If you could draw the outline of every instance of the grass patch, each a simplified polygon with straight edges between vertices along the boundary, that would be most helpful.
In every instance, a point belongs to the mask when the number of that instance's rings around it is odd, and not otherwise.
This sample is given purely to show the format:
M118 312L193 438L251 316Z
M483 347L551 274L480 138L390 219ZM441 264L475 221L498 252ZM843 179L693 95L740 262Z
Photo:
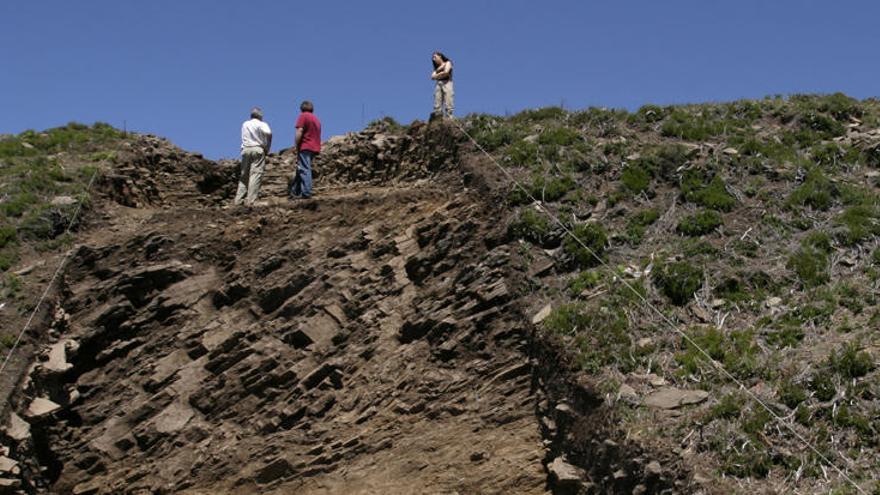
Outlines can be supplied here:
M659 210L653 208L639 210L629 218L627 222L626 233L628 241L634 245L639 244L643 239L647 228L658 220L660 216Z
M830 280L829 267L830 266L829 255L823 251L807 245L802 247L796 252L790 255L786 265L787 268L795 273L804 287L817 287L826 283Z
M835 199L839 194L838 189L819 168L812 168L807 172L804 182L791 193L788 199L789 204L799 206L806 206L816 210L824 211L829 209L833 204Z
M653 271L653 281L660 291L675 305L682 306L688 303L695 292L702 286L704 273L702 268L691 264L685 261L662 264Z
M524 239L537 245L546 246L551 236L552 227L550 221L546 215L531 208L526 208L521 210L516 220L509 225L508 232L512 237L517 238Z
M624 189L625 190L633 194L639 194L645 191L649 188L651 181L651 176L647 170L638 165L627 165L622 171L620 179Z
M700 236L711 233L724 223L720 214L713 210L705 210L695 214L689 215L681 219L676 228L678 232L684 235L694 237Z
M680 374L685 375L700 375L714 368L703 353L698 348L702 349L714 360L721 364L728 372L741 379L746 379L756 375L758 368L757 354L759 350L754 341L754 334L750 331L736 331L725 333L714 327L695 328L688 333L690 340L682 339L683 352L676 354L675 359L680 366Z
M581 368L594 374L606 366L624 364L624 358L632 344L629 335L629 322L621 309L613 310L606 307L591 308L581 303L573 303L560 306L553 311L544 322L545 329L555 333L571 337L576 347L577 361Z
M683 196L685 200L708 208L720 211L731 211L736 204L736 200L731 194L727 192L724 182L718 175L708 180L700 172L690 171L683 176L681 188Z
M571 231L580 242L575 241L571 236L566 236L563 242L563 249L565 254L578 266L583 269L591 268L598 265L604 257L608 239L605 229L599 224L593 223L576 225Z
M569 291L574 298L580 295L583 291L597 287L603 279L603 276L601 272L593 270L587 270L581 272L568 283Z

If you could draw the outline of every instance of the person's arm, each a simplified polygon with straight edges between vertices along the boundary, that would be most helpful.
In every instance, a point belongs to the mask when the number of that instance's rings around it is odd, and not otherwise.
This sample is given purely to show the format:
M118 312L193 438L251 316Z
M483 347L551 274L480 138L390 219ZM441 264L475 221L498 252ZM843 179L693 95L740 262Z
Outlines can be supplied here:
M447 61L442 64L437 70L435 70L431 78L437 80L443 79L447 79L451 72L451 62Z
M266 138L265 155L269 156L268 155L270 151L272 142L272 135L271 130L268 130L266 134Z
M295 140L295 150L299 150L303 137L303 129L302 127L298 127L297 129L296 127Z

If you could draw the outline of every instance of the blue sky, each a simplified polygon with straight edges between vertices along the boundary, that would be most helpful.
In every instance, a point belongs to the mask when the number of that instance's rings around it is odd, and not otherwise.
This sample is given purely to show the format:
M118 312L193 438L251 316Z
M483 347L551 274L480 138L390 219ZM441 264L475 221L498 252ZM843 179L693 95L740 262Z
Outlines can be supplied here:
M430 53L437 48L446 52L455 63L457 113L484 112L503 114L539 106L564 104L568 109L601 106L634 109L643 104L718 101L805 92L843 92L859 98L875 96L880 70L875 53L880 43L880 1L753 0L527 1L452 0L429 2L414 0L335 1L115 0L33 0L0 3L0 51L4 65L0 78L0 134L62 125L73 120L88 123L101 120L116 126L165 136L183 147L216 158L237 155L239 128L251 105L261 105L275 134L275 149L289 146L299 101L311 98L324 125L324 137L360 129L370 120L388 115L404 123L426 118L431 108Z

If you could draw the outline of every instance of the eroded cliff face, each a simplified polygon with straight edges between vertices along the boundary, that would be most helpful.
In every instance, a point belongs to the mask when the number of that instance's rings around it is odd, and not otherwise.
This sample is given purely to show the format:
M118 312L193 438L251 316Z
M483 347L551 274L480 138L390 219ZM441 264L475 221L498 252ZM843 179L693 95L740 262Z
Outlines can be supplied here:
M236 174L234 162L213 163L174 149L166 142L146 140L105 182L101 219L82 238L69 260L55 298L54 317L43 335L45 346L13 400L14 412L5 440L22 490L27 492L86 493L634 493L673 489L675 475L616 437L590 387L571 379L563 352L535 337L531 321L522 314L527 298L517 243L508 238L490 167L462 151L462 138L453 127L436 124L399 130L373 129L333 141L318 163L325 185L311 201L288 202L283 196L293 157L288 154L270 156L264 195L268 204L250 209L226 207Z

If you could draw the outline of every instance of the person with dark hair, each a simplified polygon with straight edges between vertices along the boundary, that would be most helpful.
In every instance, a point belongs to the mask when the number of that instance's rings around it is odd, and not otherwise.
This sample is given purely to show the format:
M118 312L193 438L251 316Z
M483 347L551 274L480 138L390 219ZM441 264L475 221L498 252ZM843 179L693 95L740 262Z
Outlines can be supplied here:
M295 148L297 155L297 168L290 187L290 199L309 199L312 195L312 164L314 157L321 151L321 124L319 120L314 114L314 104L306 99L300 106L301 113L296 121Z
M260 108L254 107L250 114L251 119L244 122L241 128L241 164L238 188L234 201L235 206L244 203L251 207L258 197L265 168L266 158L271 147L272 135L269 125L263 121L263 113Z
M430 78L436 82L434 93L434 104L432 117L453 116L454 108L454 91L452 77L453 69L451 60L445 55L439 51L435 51L432 55L433 72Z

